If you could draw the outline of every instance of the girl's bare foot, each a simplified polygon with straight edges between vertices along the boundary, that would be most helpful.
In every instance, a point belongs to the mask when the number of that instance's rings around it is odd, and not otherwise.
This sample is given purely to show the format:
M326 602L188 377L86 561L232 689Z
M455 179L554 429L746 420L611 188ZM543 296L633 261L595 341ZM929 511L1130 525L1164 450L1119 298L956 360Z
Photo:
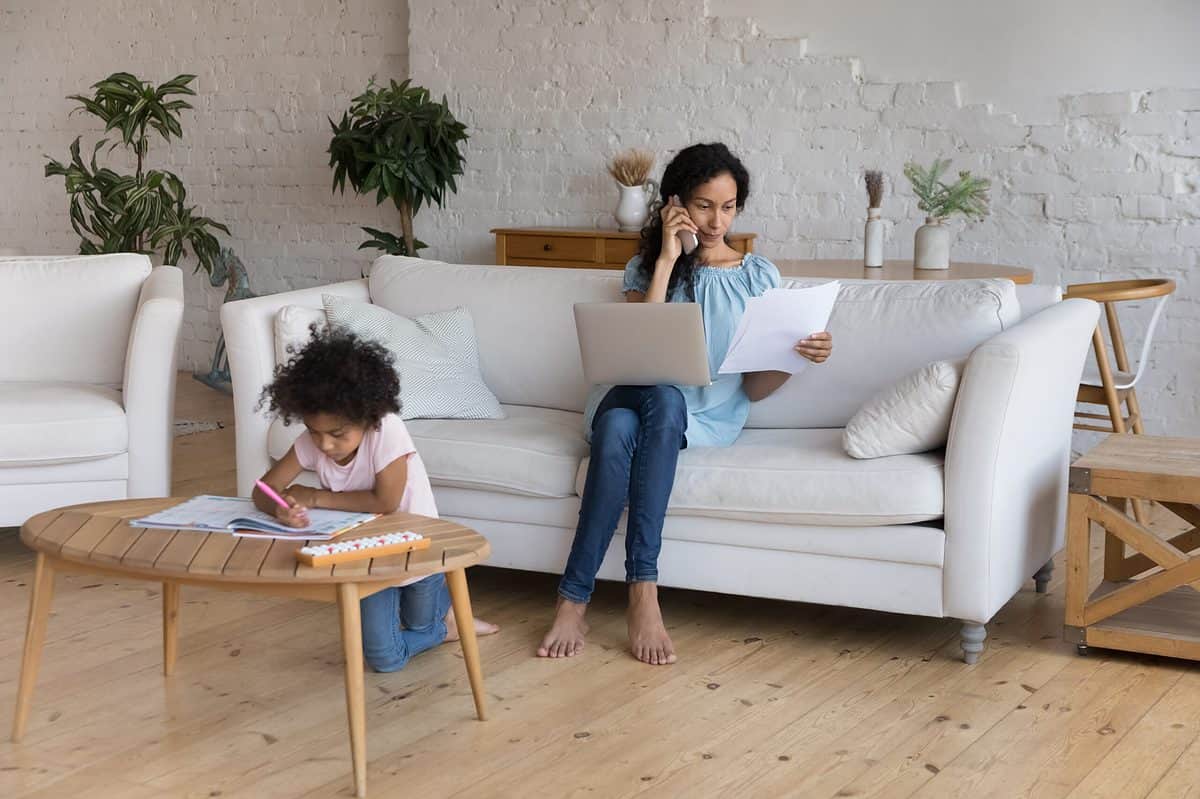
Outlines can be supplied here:
M584 646L585 636L589 629L584 619L588 604L574 602L558 597L555 618L550 629L546 634L537 650L537 656L552 658L571 657L581 652Z
M639 661L653 665L665 665L674 663L677 659L672 642L665 628L657 597L657 584L650 582L636 582L629 585L629 605L627 613L628 632L632 653Z
M447 635L443 642L450 641L456 641L460 637L453 609L450 609L445 618L445 622L447 629ZM490 623L478 618L473 618L473 625L477 636L484 636L493 634L499 631L498 625Z

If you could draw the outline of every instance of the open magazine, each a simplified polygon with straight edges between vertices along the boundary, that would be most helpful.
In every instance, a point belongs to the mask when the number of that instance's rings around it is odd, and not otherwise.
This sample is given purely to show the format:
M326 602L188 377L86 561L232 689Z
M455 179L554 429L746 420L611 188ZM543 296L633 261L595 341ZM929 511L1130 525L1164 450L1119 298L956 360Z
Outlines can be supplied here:
M175 506L143 518L130 520L130 526L214 532L229 532L240 536L301 539L306 540L327 540L377 517L377 514L320 509L308 509L310 525L302 528L288 526L270 514L258 510L249 498L202 495L185 501Z

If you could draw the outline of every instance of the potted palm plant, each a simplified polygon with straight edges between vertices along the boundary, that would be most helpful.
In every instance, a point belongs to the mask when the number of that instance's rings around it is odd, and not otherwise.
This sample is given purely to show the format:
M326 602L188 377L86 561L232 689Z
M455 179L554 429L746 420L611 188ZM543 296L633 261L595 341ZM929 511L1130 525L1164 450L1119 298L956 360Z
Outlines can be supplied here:
M916 232L914 246L914 267L921 269L947 269L949 265L949 230L942 222L958 212L969 218L980 219L987 215L989 180L972 176L969 171L960 171L958 180L951 185L940 179L950 165L950 160L936 159L928 169L912 162L905 164L904 173L909 180L919 201L918 207L927 214L925 222Z
M358 195L375 192L377 205L391 198L400 216L401 236L372 228L362 228L373 237L358 248L378 248L390 254L416 256L426 245L414 237L413 218L425 203L443 205L447 190L457 192L455 177L463 174L464 157L460 145L468 139L465 126L454 117L443 95L441 102L433 101L427 89L412 85L410 80L378 87L372 79L365 92L354 98L349 109L337 123L329 119L334 134L329 146L330 166L334 169L333 190L343 192L347 181Z
M70 222L80 238L79 253L86 254L121 252L160 253L164 264L177 265L190 247L198 261L196 269L211 273L220 249L214 231L230 233L226 225L196 213L196 207L187 205L187 192L180 178L168 170L145 168L151 134L156 133L165 141L183 136L179 113L193 106L178 96L196 94L189 86L196 76L184 73L156 87L127 72L117 72L93 85L94 95L69 95L80 104L79 109L105 122L105 133L116 130L120 137L107 148L123 147L132 153L136 166L135 174L125 175L97 163L98 154L108 143L107 138L97 141L86 163L81 155L80 136L70 146L71 160L67 165L52 159L45 165L45 176L63 176L70 201Z

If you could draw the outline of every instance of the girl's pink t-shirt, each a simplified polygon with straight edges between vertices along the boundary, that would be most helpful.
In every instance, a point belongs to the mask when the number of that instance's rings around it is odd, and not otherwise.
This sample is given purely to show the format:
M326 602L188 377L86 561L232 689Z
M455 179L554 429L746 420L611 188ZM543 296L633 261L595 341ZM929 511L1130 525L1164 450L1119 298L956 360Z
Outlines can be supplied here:
M427 472L403 421L398 415L393 414L383 418L379 427L367 430L353 459L343 466L320 451L308 433L302 434L293 445L299 463L306 469L316 472L322 486L333 491L342 492L374 489L377 474L400 457L407 457L407 482L397 510L432 517L439 517Z

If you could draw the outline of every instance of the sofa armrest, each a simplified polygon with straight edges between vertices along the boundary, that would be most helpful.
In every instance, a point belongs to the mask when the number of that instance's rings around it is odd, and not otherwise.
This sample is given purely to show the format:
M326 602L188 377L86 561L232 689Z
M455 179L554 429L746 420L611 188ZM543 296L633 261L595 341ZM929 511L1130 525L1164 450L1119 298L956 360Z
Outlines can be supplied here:
M1018 591L1023 583L1062 547L1073 416L1080 375L1100 310L1096 303L1071 299L1049 307L977 347L968 360L957 397L947 445L945 468L945 541L943 602L945 615L983 624Z
M255 479L261 476L271 465L267 439L271 419L254 409L264 386L272 380L275 368L274 325L275 316L281 308L291 305L322 308L322 294L332 294L365 302L370 300L366 279L360 279L335 284L225 303L221 309L221 320L230 367L234 397L238 494L249 497Z
M182 270L174 266L160 266L153 269L142 286L127 348L122 395L129 435L128 497L152 497L169 496L171 491L173 422L178 344L184 309Z

